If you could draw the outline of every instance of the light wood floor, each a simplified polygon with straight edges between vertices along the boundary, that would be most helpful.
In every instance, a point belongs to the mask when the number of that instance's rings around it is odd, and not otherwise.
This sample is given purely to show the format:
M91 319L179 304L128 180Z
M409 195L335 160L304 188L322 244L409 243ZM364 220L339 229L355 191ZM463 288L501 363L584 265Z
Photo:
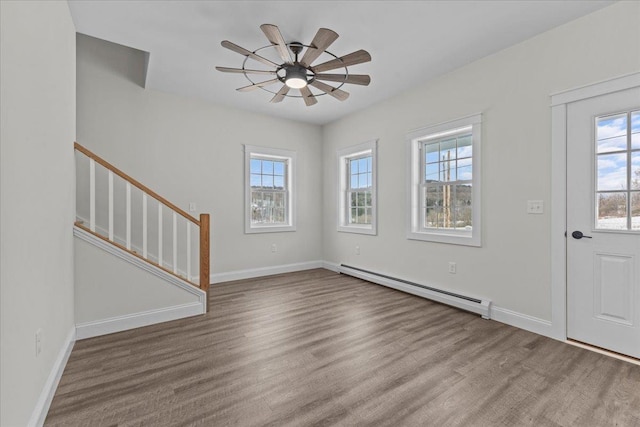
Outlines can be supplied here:
M310 271L213 285L211 292L211 312L207 315L76 342L44 425L51 426L299 426L322 425L427 426L640 426L640 366L610 358L410 295L324 270Z

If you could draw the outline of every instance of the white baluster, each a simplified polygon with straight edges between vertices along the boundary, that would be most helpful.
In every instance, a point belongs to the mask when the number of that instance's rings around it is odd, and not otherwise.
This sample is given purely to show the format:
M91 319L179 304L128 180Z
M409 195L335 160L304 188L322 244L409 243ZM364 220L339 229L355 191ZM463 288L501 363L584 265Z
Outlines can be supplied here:
M162 209L162 203L158 202L158 265L162 266L163 260L163 232Z
M128 181L126 184L126 249L131 250L131 185Z
M190 226L191 222L187 220L186 222L187 248L187 268L186 272L187 280L191 281L191 231Z
M90 183L90 216L89 220L90 230L94 233L96 228L95 219L95 207L96 203L95 190L95 162L93 159L89 159L89 169L90 175L89 179Z
M142 200L143 204L142 209L143 207L143 214L142 212L143 218L142 217L143 222L143 258L147 259L147 194L143 192Z
M114 240L114 177L113 172L109 170L108 173L108 230L109 240L112 241Z
M174 210L173 215L173 234L172 238L173 248L173 273L176 274L178 270L177 265L177 257L178 259L177 250L177 214Z

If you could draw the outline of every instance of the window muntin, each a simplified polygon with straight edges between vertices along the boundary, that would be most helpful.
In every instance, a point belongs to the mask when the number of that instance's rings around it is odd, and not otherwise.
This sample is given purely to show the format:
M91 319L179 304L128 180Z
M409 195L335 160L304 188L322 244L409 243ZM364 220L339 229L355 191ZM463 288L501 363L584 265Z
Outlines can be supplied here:
M480 168L481 114L416 130L407 135L409 164L409 184L407 237L411 239L476 246L481 246L480 221L481 216L480 179Z
M443 138L421 141L421 150L423 154L421 167L424 172L424 178L421 184L421 191L423 204L421 211L421 228L426 229L472 229L472 183L473 173L472 140L471 127L460 130L457 134L449 135Z
M595 121L596 134L595 141L595 228L599 230L640 231L640 110L597 117Z
M347 191L348 209L348 224L363 224L370 225L372 221L372 192L373 186L372 175L373 177L372 165L373 155L369 153L367 154L347 159L348 165L348 178L349 186Z
M246 209L245 232L249 233L262 232L295 231L295 224L293 190L293 176L295 157L295 152L284 150L250 146L245 145L245 185Z
M364 143L349 147L338 151L338 180L339 184L338 195L338 231L366 234L377 234L376 215L376 173L377 139Z
M251 221L253 225L260 224L288 224L288 207L287 209L288 193L286 183L286 179L287 159L280 159L266 158L258 156L252 156L250 164L251 208Z

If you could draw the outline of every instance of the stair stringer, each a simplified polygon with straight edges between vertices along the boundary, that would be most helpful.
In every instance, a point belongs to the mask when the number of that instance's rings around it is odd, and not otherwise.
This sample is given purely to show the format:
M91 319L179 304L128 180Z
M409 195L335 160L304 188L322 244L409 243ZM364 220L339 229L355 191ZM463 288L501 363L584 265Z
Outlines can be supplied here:
M76 317L78 321L76 328L77 339L87 338L202 314L206 313L207 295L204 291L112 244L78 227L74 227L74 235L78 240L76 245ZM104 264L110 264L111 268L107 268L106 275L130 273L130 277L118 279L118 283L100 283L108 280L103 277L105 273L93 275L87 273L78 258L87 255L80 252L84 242L111 256L110 258L104 258ZM138 283L141 276L145 279L139 282L158 281L160 278L159 286L150 290L173 295L179 300L176 304L165 302L154 305L139 295L141 291L135 287L151 285ZM101 299L101 295L110 292L110 285L119 286L123 294L116 307L107 308ZM135 267L135 270L120 263L123 261ZM102 255L93 254L93 258L98 257L103 261ZM106 306L111 298L105 298ZM89 247L85 247L85 252L90 251ZM88 310L87 305L96 309ZM128 282L124 285L121 281ZM110 315L110 310L115 315Z

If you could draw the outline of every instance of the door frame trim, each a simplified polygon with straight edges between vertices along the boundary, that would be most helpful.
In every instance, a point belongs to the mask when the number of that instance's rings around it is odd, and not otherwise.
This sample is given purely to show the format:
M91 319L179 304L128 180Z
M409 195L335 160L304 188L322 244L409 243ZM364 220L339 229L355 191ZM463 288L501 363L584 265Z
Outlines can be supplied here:
M567 251L565 234L567 222L567 107L571 103L640 86L640 71L611 79L556 93L551 95L551 156L551 270L551 312L552 316L551 337L563 341L567 339Z

